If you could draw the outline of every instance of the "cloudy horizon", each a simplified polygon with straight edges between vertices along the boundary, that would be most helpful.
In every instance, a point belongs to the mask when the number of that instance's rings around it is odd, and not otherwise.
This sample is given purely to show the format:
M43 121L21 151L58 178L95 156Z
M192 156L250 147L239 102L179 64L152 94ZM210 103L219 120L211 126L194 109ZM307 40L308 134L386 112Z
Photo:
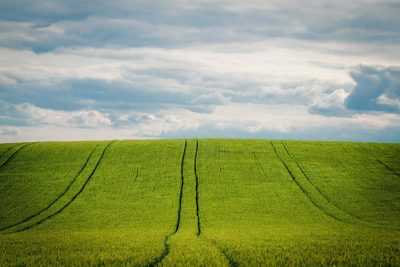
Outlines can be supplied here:
M21 0L9 1L0 1L0 142L47 140L128 139L147 138L222 137L400 142L400 15L400 2L387 0L317 1L203 0L141 1L81 1Z

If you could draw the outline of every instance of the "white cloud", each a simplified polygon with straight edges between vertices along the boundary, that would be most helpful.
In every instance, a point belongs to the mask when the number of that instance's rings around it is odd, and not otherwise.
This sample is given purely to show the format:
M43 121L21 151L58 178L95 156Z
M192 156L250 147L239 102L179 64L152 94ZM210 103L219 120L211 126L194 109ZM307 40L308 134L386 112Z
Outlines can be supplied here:
M19 132L20 132L18 128L12 127L4 127L0 126L0 140L9 139L14 139L14 141L19 134Z
M343 89L338 89L329 94L323 94L320 98L316 99L310 107L309 111L312 113L322 114L328 116L347 116L351 115L351 111L347 110L344 104L346 99L350 94L349 92Z

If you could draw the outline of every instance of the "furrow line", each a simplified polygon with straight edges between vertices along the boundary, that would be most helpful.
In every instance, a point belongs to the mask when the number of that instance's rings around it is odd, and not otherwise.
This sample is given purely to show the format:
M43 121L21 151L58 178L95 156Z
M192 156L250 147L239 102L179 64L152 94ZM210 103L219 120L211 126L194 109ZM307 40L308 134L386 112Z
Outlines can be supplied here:
M165 257L169 254L170 250L170 246L169 242L170 238L178 232L180 225L181 216L182 208L183 190L184 182L184 162L186 153L187 145L187 140L185 140L180 165L180 185L178 201L177 216L175 227L173 231L165 236L163 243L164 244L164 248L161 254L150 262L147 266L152 267L156 266L163 261Z
M74 201L84 190L94 175L98 168L106 152L109 148L114 142L115 141L110 141L103 150L101 154L92 171L87 178L84 183L76 194L59 209L38 221L34 223L22 228L12 232L10 233L13 233L25 231L30 229L41 224L46 221L49 220L64 211L67 207L71 205Z
M277 151L275 146L272 141L270 143L276 156L284 167L290 176L297 186L303 193L312 204L316 207L323 213L328 216L338 221L349 224L349 222L346 221L325 210L320 204L318 204L302 186L297 180L295 176L292 172L287 164L282 158Z
M61 194L60 194L44 208L43 208L37 212L23 219L18 222L11 225L6 226L2 228L0 228L0 231L4 231L17 226L26 222L38 216L52 207L59 199L65 195L72 186L79 176L83 171L86 167L94 152L97 147L97 144L94 149L90 152L84 163L76 174Z

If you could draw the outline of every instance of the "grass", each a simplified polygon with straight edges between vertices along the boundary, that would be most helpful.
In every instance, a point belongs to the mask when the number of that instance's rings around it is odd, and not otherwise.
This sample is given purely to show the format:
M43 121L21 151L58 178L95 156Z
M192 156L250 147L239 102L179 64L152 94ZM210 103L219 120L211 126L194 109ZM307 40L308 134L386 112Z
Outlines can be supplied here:
M0 145L0 179L0 266L273 266L400 266L400 145L334 142L309 142L252 140L163 140L159 141L74 142Z

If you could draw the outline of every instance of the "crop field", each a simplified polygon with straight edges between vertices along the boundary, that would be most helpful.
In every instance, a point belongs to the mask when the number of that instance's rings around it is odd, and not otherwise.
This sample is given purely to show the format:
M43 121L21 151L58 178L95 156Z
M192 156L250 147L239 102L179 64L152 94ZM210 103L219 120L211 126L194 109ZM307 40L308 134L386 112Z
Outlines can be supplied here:
M316 142L253 140L188 139L184 140L71 142L57 142L0 144L0 266L400 266L400 144L355 143L351 142Z

